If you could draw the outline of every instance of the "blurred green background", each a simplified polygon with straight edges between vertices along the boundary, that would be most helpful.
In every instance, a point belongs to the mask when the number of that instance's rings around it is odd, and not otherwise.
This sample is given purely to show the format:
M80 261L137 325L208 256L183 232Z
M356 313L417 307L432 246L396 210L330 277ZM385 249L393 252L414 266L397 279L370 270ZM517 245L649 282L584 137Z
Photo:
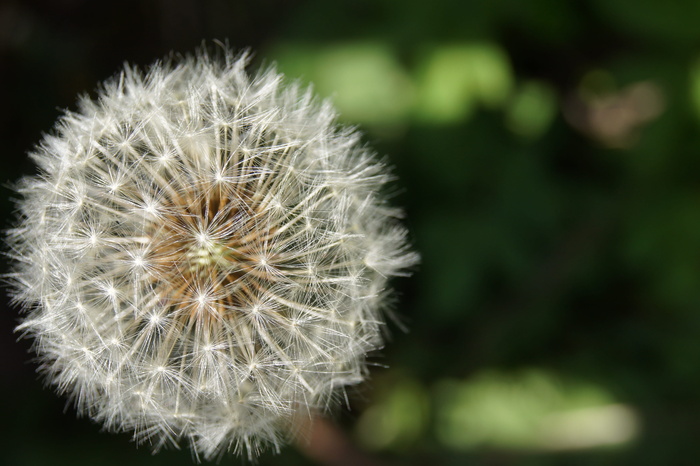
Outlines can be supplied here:
M393 326L391 342L370 360L377 364L368 383L348 390L351 410L339 409L332 416L367 464L408 465L695 465L700 451L700 2L636 0L429 0L299 0L19 1L0 2L0 180L5 184L35 171L25 155L80 93L93 93L98 82L111 76L127 61L145 66L172 51L191 52L205 40L227 40L233 48L252 48L257 66L275 62L288 77L314 83L317 92L334 100L345 123L360 126L370 144L396 168L395 202L405 207L413 241L424 259L413 277L395 282L400 292L395 306L409 332ZM126 435L105 434L88 419L76 419L74 411L37 379L26 341L15 342L18 312L3 301L0 316L0 463L10 465L191 465L189 451L165 451L153 457L145 446L137 450ZM292 446L277 455L265 454L258 464L315 464ZM12 219L11 189L4 188L0 203L5 228ZM226 456L220 464L247 464L247 460Z

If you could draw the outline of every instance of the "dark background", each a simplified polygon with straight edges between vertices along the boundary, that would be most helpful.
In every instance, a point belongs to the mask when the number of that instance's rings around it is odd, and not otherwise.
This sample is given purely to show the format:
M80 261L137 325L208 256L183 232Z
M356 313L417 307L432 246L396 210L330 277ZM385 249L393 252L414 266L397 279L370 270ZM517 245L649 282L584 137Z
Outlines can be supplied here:
M74 108L77 94L94 93L97 83L115 74L125 61L145 66L172 51L187 53L215 39L255 51L255 64L276 62L288 76L315 83L318 93L334 98L345 123L361 126L369 143L390 162L398 175L396 203L406 208L408 225L423 261L415 276L394 283L401 293L395 306L410 330L406 334L393 325L391 342L371 360L379 364L368 383L350 391L351 410L339 409L332 417L365 459L385 464L504 465L695 465L700 451L700 31L700 2L637 0L496 0L485 2L461 0L254 1L198 0L122 1L53 0L0 2L0 179L5 185L35 171L25 156L64 110ZM0 463L10 465L186 465L192 463L187 450L150 454L148 447L135 448L127 435L108 434L70 408L37 378L26 341L17 342L13 329L20 314L3 300L0 320ZM259 464L314 464L291 445L279 455L263 454ZM4 188L0 197L4 228L12 225L11 189ZM220 464L245 464L247 460L225 455Z

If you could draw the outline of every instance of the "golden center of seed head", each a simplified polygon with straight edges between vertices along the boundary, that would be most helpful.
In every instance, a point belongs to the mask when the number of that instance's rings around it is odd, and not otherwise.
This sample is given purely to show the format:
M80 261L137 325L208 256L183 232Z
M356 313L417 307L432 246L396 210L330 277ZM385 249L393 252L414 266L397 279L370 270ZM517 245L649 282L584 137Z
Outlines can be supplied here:
M196 241L190 246L189 251L185 253L185 259L189 264L192 271L196 273L202 272L206 273L210 268L223 269L230 267L229 254L230 248L219 242L212 240L206 236L206 234L201 233L196 235Z
M251 286L245 278L251 270L248 246L243 245L238 227L245 222L245 217L251 218L254 214L249 208L212 189L208 189L182 197L164 208L166 215L154 227L154 240L153 261L156 265L158 285L170 304L171 312L194 318L202 315L202 308L192 303L207 302L205 315L212 312L221 316L232 316L232 310L239 308L251 292Z

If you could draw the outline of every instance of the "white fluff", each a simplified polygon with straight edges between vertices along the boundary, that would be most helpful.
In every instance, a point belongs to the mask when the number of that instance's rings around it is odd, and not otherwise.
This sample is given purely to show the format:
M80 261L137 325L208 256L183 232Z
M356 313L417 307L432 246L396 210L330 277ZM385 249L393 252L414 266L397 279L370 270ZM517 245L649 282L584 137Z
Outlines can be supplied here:
M334 110L297 86L284 84L274 69L250 76L245 70L247 59L225 52L221 61L203 54L153 66L145 75L129 67L102 88L96 100L81 99L78 112L66 114L31 155L41 173L21 182L18 226L9 233L13 270L14 299L27 311L18 330L32 337L46 378L73 401L78 409L115 431L133 431L138 441L148 441L156 448L188 442L197 457L211 458L228 449L254 457L266 444L278 449L280 442L294 433L295 418L332 405L341 387L359 382L366 376L365 355L380 346L386 281L418 262L406 243L406 232L396 219L400 212L388 206L379 191L389 179L386 170L360 142L357 133L336 126Z

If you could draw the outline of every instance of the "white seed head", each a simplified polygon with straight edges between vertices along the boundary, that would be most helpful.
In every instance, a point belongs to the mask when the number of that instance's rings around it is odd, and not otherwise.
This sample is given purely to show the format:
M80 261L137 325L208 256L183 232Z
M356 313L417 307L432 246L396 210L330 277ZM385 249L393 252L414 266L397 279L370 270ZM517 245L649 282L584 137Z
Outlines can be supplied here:
M400 211L388 206L380 191L390 177L353 131L336 126L333 108L314 99L310 92L284 83L274 69L251 75L246 72L247 58L226 52L220 61L204 53L151 67L146 74L129 67L100 89L97 99L82 98L76 113L67 113L31 155L41 174L21 181L18 226L9 233L14 298L27 312L18 330L32 337L48 381L70 397L78 409L115 431L134 431L137 441L148 441L156 448L188 442L197 457L211 458L227 450L247 453L252 459L265 444L276 448L293 433L296 416L332 406L337 391L366 377L365 354L381 346L382 304L388 277L404 274L418 259L408 248L405 229L397 221Z

